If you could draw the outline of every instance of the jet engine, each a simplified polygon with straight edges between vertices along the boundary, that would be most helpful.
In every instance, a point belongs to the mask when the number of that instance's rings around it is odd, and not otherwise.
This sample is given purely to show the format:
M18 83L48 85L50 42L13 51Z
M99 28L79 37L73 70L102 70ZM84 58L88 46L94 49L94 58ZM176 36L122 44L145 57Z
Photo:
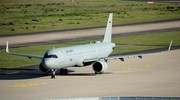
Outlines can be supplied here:
M108 65L106 61L102 60L94 63L93 63L92 67L96 74L100 73L98 74L100 74L106 71L108 67Z
M47 72L47 73L51 72L51 70L46 68L41 64L43 63L40 63L39 68L42 72Z

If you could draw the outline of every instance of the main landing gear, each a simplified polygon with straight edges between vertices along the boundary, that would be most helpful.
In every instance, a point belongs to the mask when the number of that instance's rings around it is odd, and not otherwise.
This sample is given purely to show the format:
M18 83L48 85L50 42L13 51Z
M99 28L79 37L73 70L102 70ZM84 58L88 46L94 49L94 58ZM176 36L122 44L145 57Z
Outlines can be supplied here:
M68 73L68 69L60 69L60 75L67 75Z
M60 75L67 75L68 73L68 69L60 69ZM52 72L51 78L54 79L56 78L55 72L56 74L57 69L53 69L51 70Z

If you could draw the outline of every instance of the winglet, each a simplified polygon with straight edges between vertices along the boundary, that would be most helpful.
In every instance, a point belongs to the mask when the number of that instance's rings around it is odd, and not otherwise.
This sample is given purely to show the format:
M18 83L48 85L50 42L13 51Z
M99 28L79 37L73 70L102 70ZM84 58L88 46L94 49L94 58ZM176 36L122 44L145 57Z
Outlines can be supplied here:
M174 40L171 40L168 50L169 51L170 51L173 41Z
M8 41L7 40L6 47L6 52L9 53Z
M112 32L112 21L113 13L110 13L109 16L107 24L105 33L104 37L103 42L111 42Z

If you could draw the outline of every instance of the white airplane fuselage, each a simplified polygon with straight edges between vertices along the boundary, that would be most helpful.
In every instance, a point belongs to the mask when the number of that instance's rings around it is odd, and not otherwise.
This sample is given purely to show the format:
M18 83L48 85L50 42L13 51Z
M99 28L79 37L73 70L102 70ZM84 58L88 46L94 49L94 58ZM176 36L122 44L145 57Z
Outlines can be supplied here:
M83 63L84 59L98 58L105 57L109 56L113 50L113 47L115 47L115 44L113 43L100 43L98 42L96 43L81 45L74 46L61 48L52 49L46 52L43 59L42 60L42 65L47 68L50 69L58 69L71 67L76 66L77 66L81 67L86 65ZM47 57L49 55L55 55L56 57L51 56Z

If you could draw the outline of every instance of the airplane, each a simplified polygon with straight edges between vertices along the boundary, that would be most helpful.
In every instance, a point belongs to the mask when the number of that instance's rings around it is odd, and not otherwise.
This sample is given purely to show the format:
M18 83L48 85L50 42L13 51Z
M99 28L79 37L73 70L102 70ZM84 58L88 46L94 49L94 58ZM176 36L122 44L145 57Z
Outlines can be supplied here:
M6 46L6 52L11 55L21 56L31 58L29 59L34 58L41 59L41 63L39 65L39 69L43 72L52 72L51 78L54 79L56 78L55 73L59 68L60 72L60 75L64 75L68 74L68 72L67 68L72 67L82 67L90 65L92 65L92 69L94 70L95 74L101 74L105 72L108 68L108 65L107 60L114 59L119 59L124 62L124 58L135 57L143 58L142 57L142 56L155 54L162 53L160 52L153 53L137 54L128 55L120 56L122 55L113 56L109 56L111 53L116 47L115 43L113 43L111 42L112 36L112 24L113 14L111 13L110 12L109 17L107 23L106 29L103 41L102 42L98 41L96 41L93 43L81 45L72 46L68 47L56 48L51 49L45 52L44 56L17 53L9 52L8 40ZM172 43L172 41L171 40L168 51L170 50Z

